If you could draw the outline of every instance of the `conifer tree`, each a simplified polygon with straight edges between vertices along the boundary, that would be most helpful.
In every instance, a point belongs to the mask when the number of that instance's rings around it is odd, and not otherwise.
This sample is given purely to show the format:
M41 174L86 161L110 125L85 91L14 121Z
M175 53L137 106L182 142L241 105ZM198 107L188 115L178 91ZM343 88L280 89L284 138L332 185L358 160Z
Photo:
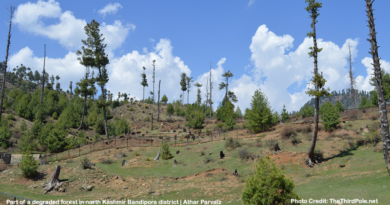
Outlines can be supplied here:
M183 100L182 102L184 106L184 93L187 89L186 76L187 78L186 73L182 73L181 76L181 82L180 80L181 89L183 92L183 96L182 94Z
M199 106L201 103L202 98L201 95L201 90L200 89L203 85L198 82L194 85L198 88L197 93L197 102Z
M186 77L187 91L187 104L189 104L189 94L191 86L191 84L193 81L193 77L188 77L190 76Z
M143 87L143 102L144 100L145 87L148 87L148 85L145 72L146 68L144 66L143 68L143 74L142 72L141 77L142 79L141 84Z

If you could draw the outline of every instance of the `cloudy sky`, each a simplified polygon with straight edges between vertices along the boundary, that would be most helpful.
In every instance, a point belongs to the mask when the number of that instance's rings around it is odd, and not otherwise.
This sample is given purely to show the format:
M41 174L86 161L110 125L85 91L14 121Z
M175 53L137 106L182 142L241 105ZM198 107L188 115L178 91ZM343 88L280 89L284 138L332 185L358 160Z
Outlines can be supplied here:
M220 102L224 92L218 90L218 85L222 80L222 74L228 70L234 74L229 87L238 97L238 106L243 110L250 105L251 97L256 89L260 89L265 93L273 109L280 112L284 103L289 111L297 110L310 99L305 93L313 68L313 59L308 56L309 47L314 43L305 34L311 30L309 15L305 9L306 5L304 0L298 1L233 0L165 1L77 1L73 0L61 1L49 0L43 1L1 0L0 5L0 54L4 59L9 19L9 5L16 6L16 12L13 23L9 62L10 69L23 64L35 70L42 71L43 63L43 44L47 46L46 70L51 75L59 75L62 89L68 90L70 81L78 82L86 69L77 62L76 51L81 49L81 39L87 39L83 27L94 19L100 23L100 29L107 45L106 50L110 60L108 89L116 96L118 92L125 92L142 100L141 72L145 65L149 85L146 89L146 95L152 90L152 61L156 59L156 90L158 80L161 80L161 94L167 94L169 101L180 98L180 73L184 72L202 85L203 95L211 66L214 85L213 102ZM328 81L326 86L333 90L341 90L348 87L348 47L352 49L353 66L358 88L369 91L373 89L368 83L371 73L372 60L369 51L367 19L363 0L329 0L324 2L318 18L317 31L318 45L324 49L319 55L319 69ZM388 36L390 29L388 22L390 14L387 10L390 6L390 1L375 1L374 6L375 10L377 38L383 68L390 72L390 41ZM190 102L196 101L196 89L193 85L190 92Z

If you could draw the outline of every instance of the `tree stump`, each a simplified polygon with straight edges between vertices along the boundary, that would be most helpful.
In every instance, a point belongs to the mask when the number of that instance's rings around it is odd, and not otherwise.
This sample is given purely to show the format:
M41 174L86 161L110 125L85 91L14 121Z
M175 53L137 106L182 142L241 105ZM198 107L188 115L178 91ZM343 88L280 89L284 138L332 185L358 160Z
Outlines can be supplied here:
M224 151L220 151L220 159L223 159L225 156L226 155L222 152Z
M155 159L155 161L159 161L160 153L160 149Z
M274 151L277 152L281 150L280 147L279 148L277 141L274 145Z
M57 165L55 170L49 181L45 184L44 189L46 190L44 194L45 194L54 189L54 190L58 190L58 189L62 184L59 180L60 171L60 167L61 166Z
M175 158L174 162L174 166L177 166L178 163Z

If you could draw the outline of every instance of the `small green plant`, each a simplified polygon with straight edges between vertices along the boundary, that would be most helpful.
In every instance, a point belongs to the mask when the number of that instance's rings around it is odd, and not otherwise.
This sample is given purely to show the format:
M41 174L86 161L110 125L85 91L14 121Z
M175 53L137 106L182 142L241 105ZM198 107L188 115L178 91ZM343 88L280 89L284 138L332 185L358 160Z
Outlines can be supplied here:
M20 125L20 130L25 131L27 130L27 125L26 121L23 120L21 124Z
M58 116L57 112L55 112L52 114L52 118L55 120L59 119L58 118Z
M205 154L204 150L203 152L202 150L200 153L200 156L204 156Z
M14 121L15 119L14 115L11 113L6 117L7 120L11 120Z
M145 118L144 121L149 122L150 121L150 117L149 116Z
M239 150L238 153L239 158L243 161L246 161L251 158L252 153L251 153L245 148L243 148Z
M295 199L299 200L300 198L294 190L294 183L292 179L286 178L283 171L279 168L271 161L270 156L264 159L260 159L254 174L246 179L246 184L242 194L242 198L243 204L257 204L261 205L276 204L297 204L295 203L291 203L291 199Z
M215 126L218 128L223 128L224 124L225 123L220 122L222 123L219 123Z
M162 153L161 154L162 159L167 160L173 157L171 153L170 152L168 143L164 142L161 148Z
M140 156L140 152L139 154L136 150L135 155L136 156Z
M151 161L151 159L149 158L144 159L147 161Z
M230 151L231 150L233 150L238 147L241 147L241 144L237 141L239 140L234 140L234 139L230 137L230 139L229 137L225 143L225 148Z
M81 166L83 169L87 169L91 168L91 161L86 157L82 159L81 162Z
M28 178L32 178L37 175L38 164L37 164L32 155L30 151L26 151L23 156L21 161L20 166L19 166L22 171L22 176Z
M134 111L134 108L132 107L130 107L129 111Z

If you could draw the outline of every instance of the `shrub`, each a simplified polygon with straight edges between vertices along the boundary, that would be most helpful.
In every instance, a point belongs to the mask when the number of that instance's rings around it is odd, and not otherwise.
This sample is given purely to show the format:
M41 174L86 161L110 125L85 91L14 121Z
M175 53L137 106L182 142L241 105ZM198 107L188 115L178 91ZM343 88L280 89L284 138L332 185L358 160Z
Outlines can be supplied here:
M333 128L337 128L337 125L340 123L339 118L339 111L335 108L331 102L327 101L327 102L321 105L321 107L320 111L322 115L321 114L321 118L325 127L325 130L328 131L332 129Z
M6 148L12 144L9 141L10 137L11 139L12 133L10 131L8 121L7 119L1 121L0 134L0 146L5 149Z
M149 106L147 105L143 108L148 109L149 109Z
M149 122L150 121L150 117L149 116L145 118L144 121Z
M234 127L235 123L233 118L232 117L228 117L230 118L226 119L225 124L226 127L228 127L228 129L232 130Z
M130 107L129 111L134 111L134 108L132 107Z
M203 152L202 150L200 153L200 156L204 156L205 154L204 150Z
M11 113L5 118L8 120L16 121L15 120L15 118L13 114Z
M26 131L27 129L27 125L26 121L23 120L21 124L20 125L20 130L22 131Z
M58 116L57 112L55 112L52 114L52 118L55 120L59 119L58 118Z
M30 152L31 151L27 151L23 156L21 161L20 166L19 166L22 171L22 176L28 178L32 178L37 175L38 164L37 164L32 155Z
M162 150L161 155L162 159L167 160L173 157L171 153L170 152L168 143L164 142L161 148L161 152Z
M292 179L286 178L283 171L274 164L268 156L267 158L259 160L259 163L253 176L251 176L246 180L246 184L242 194L242 200L244 204L257 204L261 205L276 204L291 204L291 199L295 199L299 200L300 198L294 190L294 183Z
M359 113L359 111L357 110L350 110L348 114L348 119L350 120L354 120L358 119Z
M228 150L233 150L238 147L241 147L241 144L237 141L239 140L234 140L234 139L230 137L230 139L229 137L225 143L225 148Z
M144 159L147 161L151 161L151 159L149 158Z
M290 138L292 134L295 134L295 132L293 128L289 127L284 127L282 131L281 132L281 137L286 139Z
M135 152L135 156L139 156L141 155L137 152Z
M246 148L242 148L244 149L240 149L238 152L238 155L241 160L244 161L245 161L251 158L253 154L249 152Z
M204 163L206 164L210 162L213 162L215 160L209 155L205 156L205 158L203 160Z
M91 161L86 157L82 159L81 162L81 166L83 169L87 169L91 168Z
M318 149L317 148L314 152L314 158L319 160L323 160L324 159L323 152L322 150Z
M174 109L172 104L168 104L167 110L167 114L173 114L174 113Z
M110 159L107 159L103 158L99 160L101 162L99 163L106 164L111 164L114 162Z
M220 122L222 123L217 123L216 127L218 128L222 128L224 125L224 123Z
M296 145L300 143L301 143L301 139L299 139L299 138L295 136L290 139L292 144L295 146Z

